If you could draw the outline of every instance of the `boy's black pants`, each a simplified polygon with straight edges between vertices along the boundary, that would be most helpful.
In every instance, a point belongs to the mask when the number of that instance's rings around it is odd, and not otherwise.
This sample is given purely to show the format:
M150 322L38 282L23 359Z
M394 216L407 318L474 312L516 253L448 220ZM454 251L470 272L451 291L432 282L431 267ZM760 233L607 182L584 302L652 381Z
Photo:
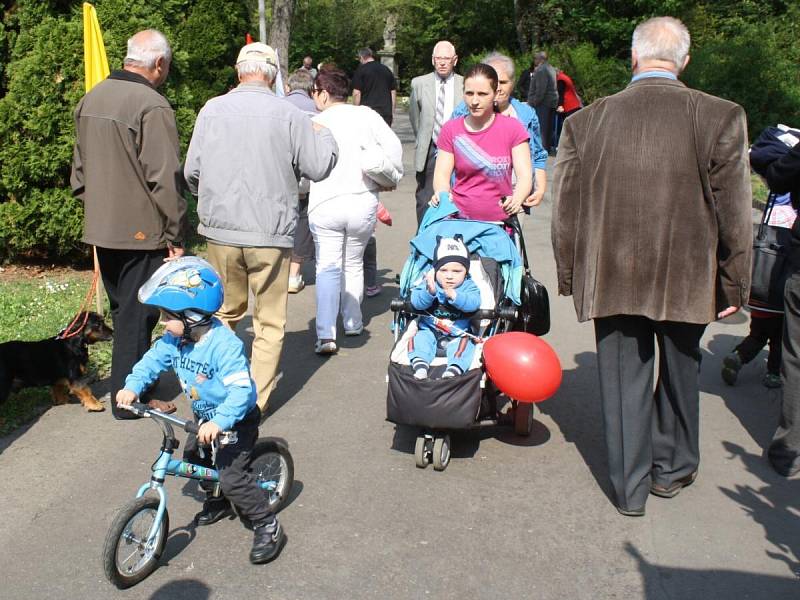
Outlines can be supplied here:
M783 326L783 318L779 316L773 317L752 317L748 336L734 349L740 357L743 364L750 362L756 357L764 346L769 342L769 351L767 369L769 373L779 374L781 363L781 350Z
M263 494L258 488L255 480L248 471L251 459L251 452L258 438L258 427L260 420L260 411L255 406L243 419L232 428L238 435L237 443L218 447L216 458L216 465L212 465L211 448L203 448L204 456L200 456L196 435L190 433L187 438L184 453L184 460L197 464L217 469L219 473L221 491L236 507L240 515L248 519L254 524L269 522L273 518Z

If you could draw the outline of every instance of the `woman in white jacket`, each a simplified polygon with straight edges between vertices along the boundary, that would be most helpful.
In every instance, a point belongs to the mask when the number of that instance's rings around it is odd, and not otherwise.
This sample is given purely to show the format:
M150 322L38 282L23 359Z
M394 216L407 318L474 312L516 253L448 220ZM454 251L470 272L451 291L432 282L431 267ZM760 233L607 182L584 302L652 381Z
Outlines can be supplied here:
M345 336L357 336L363 332L363 322L360 304L363 298L363 255L368 241L375 228L378 192L395 186L402 175L402 147L398 138L378 114L368 107L346 104L349 93L349 80L341 70L333 69L320 72L315 82L313 98L321 113L312 119L330 129L339 147L339 160L327 179L311 183L308 212L310 230L314 238L316 253L316 292L317 302L316 325L317 341L314 350L319 354L327 355L336 353L336 323L341 309Z

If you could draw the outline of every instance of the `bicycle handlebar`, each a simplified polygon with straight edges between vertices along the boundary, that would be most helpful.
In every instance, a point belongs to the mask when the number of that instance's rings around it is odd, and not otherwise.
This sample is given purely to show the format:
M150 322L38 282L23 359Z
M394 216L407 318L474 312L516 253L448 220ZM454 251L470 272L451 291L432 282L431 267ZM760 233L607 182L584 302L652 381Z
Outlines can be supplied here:
M198 424L190 420L185 420L175 416L167 414L151 408L147 405L142 403L135 402L130 405L118 405L122 408L142 417L156 418L173 424L181 428L185 431L189 433L197 434L199 430Z

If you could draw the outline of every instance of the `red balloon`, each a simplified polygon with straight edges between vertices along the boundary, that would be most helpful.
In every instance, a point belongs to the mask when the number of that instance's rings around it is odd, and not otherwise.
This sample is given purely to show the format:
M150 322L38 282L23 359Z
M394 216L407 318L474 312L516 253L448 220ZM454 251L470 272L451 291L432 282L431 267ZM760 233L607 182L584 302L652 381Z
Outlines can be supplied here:
M517 401L529 403L540 402L552 396L559 388L562 378L562 371L559 358L549 344L535 335L519 332L510 332L493 336L484 343L483 356L487 374L501 392Z

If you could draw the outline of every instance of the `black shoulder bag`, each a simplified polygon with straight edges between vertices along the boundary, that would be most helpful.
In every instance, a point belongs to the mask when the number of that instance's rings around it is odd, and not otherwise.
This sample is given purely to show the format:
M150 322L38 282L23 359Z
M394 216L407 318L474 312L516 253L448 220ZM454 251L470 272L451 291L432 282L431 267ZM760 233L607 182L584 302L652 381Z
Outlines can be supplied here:
M791 246L791 230L787 228L767 225L776 199L776 194L770 193L762 215L761 221L754 237L753 246L752 281L748 306L762 311L780 313L784 313L784 305L783 294L786 281L791 272L788 259Z
M539 336L543 336L549 332L551 323L550 318L549 297L546 287L531 275L528 262L525 244L518 218L514 215L508 222L515 232L519 241L523 261L524 269L521 285L521 305L518 312L519 316L514 324L514 330L533 334Z

